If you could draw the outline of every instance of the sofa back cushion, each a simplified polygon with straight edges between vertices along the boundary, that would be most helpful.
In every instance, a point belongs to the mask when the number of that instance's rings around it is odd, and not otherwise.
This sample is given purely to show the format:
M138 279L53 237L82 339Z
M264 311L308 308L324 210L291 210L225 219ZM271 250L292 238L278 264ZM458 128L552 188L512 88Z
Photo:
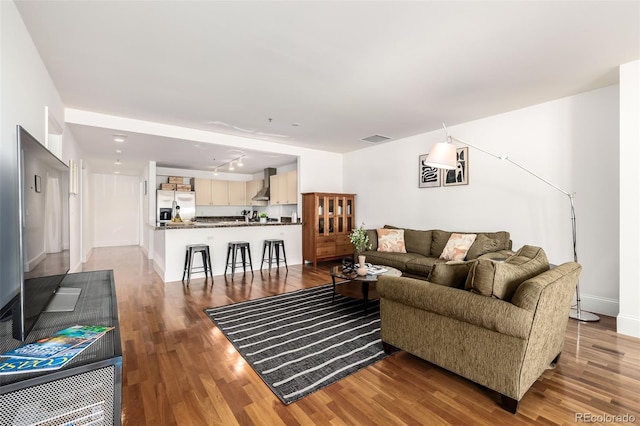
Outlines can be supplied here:
M430 252L430 256L434 257L439 258L448 242L452 232L440 230L432 230L432 238Z
M384 229L404 229L405 248L408 253L416 253L425 256L430 256L432 234L432 230L417 230L405 228L401 228L391 225L385 225Z
M470 270L477 261L465 262L457 262L435 263L432 267L427 279L427 281L444 286L457 288L461 289L464 288L466 280Z
M378 245L378 241L377 230L375 229L367 229L366 232L369 238L369 241L371 245L370 251L377 251Z
M486 259L478 259L471 268L466 280L465 288L475 293L500 299L510 301L520 284L529 279L549 270L549 263L543 248L524 245L515 255L510 257L505 262L498 262Z

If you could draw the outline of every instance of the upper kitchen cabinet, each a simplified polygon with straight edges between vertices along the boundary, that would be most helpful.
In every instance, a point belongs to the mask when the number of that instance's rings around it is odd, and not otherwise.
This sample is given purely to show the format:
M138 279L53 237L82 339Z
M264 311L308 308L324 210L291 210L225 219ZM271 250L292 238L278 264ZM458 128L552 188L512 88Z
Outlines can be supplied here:
M245 206L249 204L247 197L247 182L242 181L215 180L194 178L191 180L196 196L196 205L205 206Z
M212 205L212 180L208 179L192 178L191 182L195 195L196 205Z
M270 177L270 204L297 204L298 200L297 187L297 171L294 170L289 172L274 175Z
M219 206L225 206L229 205L229 182L225 180L212 180L212 205Z
M228 181L228 201L229 205L236 206L245 206L248 204L247 195L247 181Z

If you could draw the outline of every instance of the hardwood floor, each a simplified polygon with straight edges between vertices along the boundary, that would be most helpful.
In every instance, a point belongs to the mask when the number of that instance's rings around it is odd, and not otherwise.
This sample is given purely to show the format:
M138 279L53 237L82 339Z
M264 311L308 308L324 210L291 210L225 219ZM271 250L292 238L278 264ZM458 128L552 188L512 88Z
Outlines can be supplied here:
M323 284L330 282L327 264L317 266L290 266L287 275L284 270L243 275L236 273L235 281L221 276L214 277L214 284L201 278L193 278L188 288L180 282L163 283L138 247L95 248L83 270L114 269L123 349L122 421L124 425L306 425L313 424L352 425L389 424L430 425L447 424L512 425L535 424L569 425L590 416L631 416L640 424L640 339L615 334L615 318L603 317L599 323L581 323L569 320L564 351L556 368L545 372L520 402L517 415L510 414L498 406L499 397L496 393L404 352L397 353L297 402L284 406L272 393L203 312L207 308ZM624 419L601 418L597 423L623 423Z

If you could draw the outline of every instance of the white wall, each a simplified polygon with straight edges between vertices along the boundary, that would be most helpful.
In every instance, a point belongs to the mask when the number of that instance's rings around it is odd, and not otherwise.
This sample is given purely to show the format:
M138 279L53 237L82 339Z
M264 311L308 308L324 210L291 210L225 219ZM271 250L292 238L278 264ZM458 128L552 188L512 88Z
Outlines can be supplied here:
M64 123L64 110L60 97L16 8L12 1L0 1L0 161L1 165L0 218L3 224L17 223L17 174L16 125L20 124L41 142L45 143L48 117L46 111L57 123ZM18 280L18 229L8 226L0 226L0 256L3 260L2 280ZM77 200L70 199L71 224L70 231L71 238L70 249L72 271L79 266L80 231L79 224L75 219L78 211ZM62 160L67 164L70 158L79 161L75 142L71 136L63 134Z
M617 318L617 330L621 333L640 337L640 262L640 203L640 171L638 167L640 160L640 60L620 66L620 73L620 181L620 258L619 262L620 276L620 312Z
M445 140L444 131L434 131L344 155L344 191L357 193L357 220L369 228L390 224L420 229L438 228L461 231L486 231L505 230L510 231L515 250L526 244L542 246L553 264L573 260L569 197L509 163L498 160L469 147L469 185L456 187L418 188L418 156L427 153L432 144ZM618 138L618 86L606 88L447 128L451 135L470 142L496 154L504 154L565 190L576 193L575 201L578 232L578 257L584 268L581 280L582 308L610 315L618 313Z
M93 174L91 187L94 223L94 247L101 247L131 245L140 245L140 232L142 212L140 210L141 203L140 196L140 178L136 176L125 176L109 174Z

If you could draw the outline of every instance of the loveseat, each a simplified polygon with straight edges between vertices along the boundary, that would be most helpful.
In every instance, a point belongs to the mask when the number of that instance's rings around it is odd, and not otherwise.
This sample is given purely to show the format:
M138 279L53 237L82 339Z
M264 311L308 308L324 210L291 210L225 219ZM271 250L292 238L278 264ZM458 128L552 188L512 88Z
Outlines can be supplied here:
M514 413L521 398L546 369L556 362L563 348L565 332L571 303L581 269L579 263L569 262L550 269L546 255L540 247L525 246L504 261L480 259L459 263L440 264L437 268L468 271L463 280L455 273L439 273L450 281L440 284L413 278L380 276L376 285L380 300L381 336L386 351L403 350L495 391L501 394L503 408Z
M397 227L386 224L382 230L394 230L402 231L403 237L404 252L378 251L379 230L373 229L366 230L371 246L369 250L359 253L365 256L365 261L372 264L390 266L400 270L404 276L428 280L435 264L451 262L453 260L440 258L453 232L435 229L431 230L417 230ZM513 254L512 245L509 232L501 231L497 232L457 233L465 235L474 234L476 237L463 260L468 261L482 258L505 259ZM456 271L462 279L466 278L468 270L458 269ZM437 268L439 273L441 268Z

